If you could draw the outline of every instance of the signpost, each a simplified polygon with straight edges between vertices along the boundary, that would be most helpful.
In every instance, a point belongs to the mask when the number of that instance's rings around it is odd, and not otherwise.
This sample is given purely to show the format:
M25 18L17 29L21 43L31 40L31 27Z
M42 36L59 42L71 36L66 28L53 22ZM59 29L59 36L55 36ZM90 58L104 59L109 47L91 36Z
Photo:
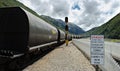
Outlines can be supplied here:
M98 65L103 65L104 63L104 36L102 35L91 35L91 64L96 65L96 66L98 69Z
M66 32L65 33L65 38L66 46L68 46L68 41L69 43L68 38L68 17L65 17L65 24L66 22L65 29Z

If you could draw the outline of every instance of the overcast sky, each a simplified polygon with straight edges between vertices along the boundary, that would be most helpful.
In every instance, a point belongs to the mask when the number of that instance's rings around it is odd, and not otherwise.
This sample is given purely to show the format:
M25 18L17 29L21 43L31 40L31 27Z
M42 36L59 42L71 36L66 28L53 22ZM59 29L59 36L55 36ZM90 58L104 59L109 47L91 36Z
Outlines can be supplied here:
M117 14L120 13L120 0L17 0L21 2L22 2L22 3L30 8L36 12L40 15L45 15L50 16L57 19L61 19L64 20L64 17L68 16L69 20L69 22L72 22L79 26L84 30L86 31L94 27L95 27L99 26L103 24L113 17Z

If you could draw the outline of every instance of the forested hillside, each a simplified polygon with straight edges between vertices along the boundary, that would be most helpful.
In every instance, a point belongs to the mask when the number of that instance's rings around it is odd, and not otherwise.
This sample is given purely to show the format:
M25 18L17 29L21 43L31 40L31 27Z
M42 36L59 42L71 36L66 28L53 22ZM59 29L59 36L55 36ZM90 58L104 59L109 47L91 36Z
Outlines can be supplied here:
M100 34L105 35L106 38L119 39L120 39L120 13L118 14L106 23L99 27L96 27L88 31L87 32L85 35L89 36L93 34Z

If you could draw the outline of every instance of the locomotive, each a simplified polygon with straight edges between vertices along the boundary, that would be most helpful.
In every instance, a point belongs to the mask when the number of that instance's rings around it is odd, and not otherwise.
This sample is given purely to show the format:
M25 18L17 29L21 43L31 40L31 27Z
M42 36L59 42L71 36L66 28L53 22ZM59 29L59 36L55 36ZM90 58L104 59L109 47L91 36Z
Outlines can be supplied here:
M34 50L40 50L42 47L53 44L58 44L65 41L65 35L64 31L61 30L54 27L48 23L36 16L24 9L20 7L10 7L8 8L0 8L0 56L14 58L19 57L25 54L33 51ZM70 34L68 35L69 39L71 39Z

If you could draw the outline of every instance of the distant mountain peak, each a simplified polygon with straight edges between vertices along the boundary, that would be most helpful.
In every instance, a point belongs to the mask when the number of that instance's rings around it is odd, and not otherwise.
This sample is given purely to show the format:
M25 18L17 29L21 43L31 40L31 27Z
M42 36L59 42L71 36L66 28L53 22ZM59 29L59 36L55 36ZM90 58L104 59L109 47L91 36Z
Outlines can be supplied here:
M61 29L64 30L65 26L65 22L63 20L59 19L55 19L48 16L42 15L41 16L42 18L49 23L50 23L56 27ZM85 33L85 31L76 25L70 22L68 23L69 29L69 33L78 35L81 34Z

